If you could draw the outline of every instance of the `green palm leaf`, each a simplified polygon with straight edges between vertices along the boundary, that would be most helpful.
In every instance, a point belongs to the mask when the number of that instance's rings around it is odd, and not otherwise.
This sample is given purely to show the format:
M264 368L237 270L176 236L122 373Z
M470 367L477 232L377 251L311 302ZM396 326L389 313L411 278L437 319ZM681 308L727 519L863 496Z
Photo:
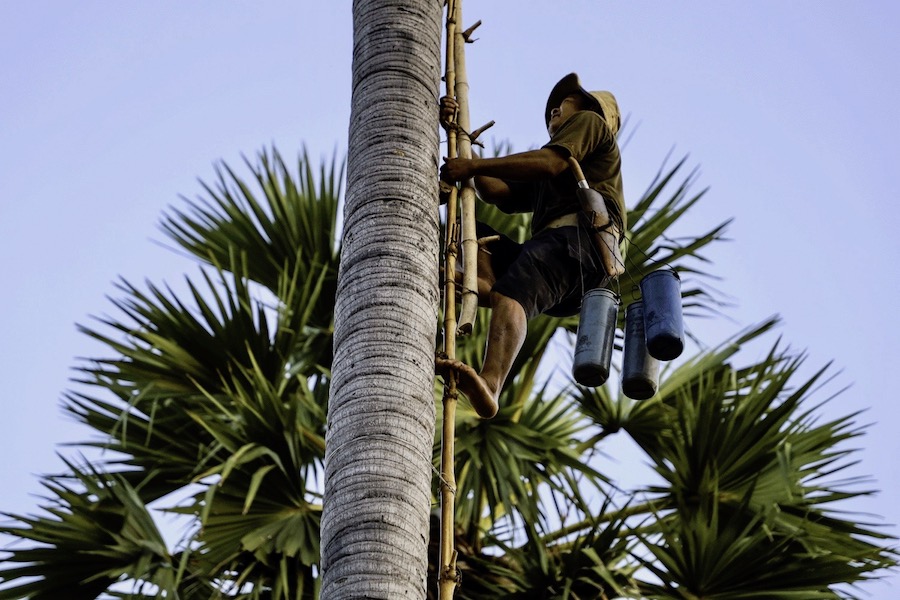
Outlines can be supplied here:
M610 500L607 496L596 512L611 516L608 520L591 522L579 536L571 540L552 542L528 535L525 543L518 546L498 541L503 556L483 555L471 558L471 579L467 578L459 596L463 600L483 600L491 598L524 599L537 597L556 600L591 600L625 596L635 589L632 577L634 569L628 561L630 543L622 533L625 522Z
M852 451L839 445L861 433L848 416L817 427L808 422L812 413L801 409L825 369L795 388L790 385L804 359L778 350L776 346L761 362L740 370L719 362L697 371L654 405L673 409L664 411L668 425L655 439L643 432L638 439L666 484L647 488L660 499L648 508L654 513L662 541L656 544L644 538L657 561L642 561L666 572L668 584L705 598L787 598L790 591L812 598L836 597L832 584L857 581L869 572L892 565L897 555L877 543L885 535L854 520L827 512L826 504L855 494L837 489L826 477L849 466Z
M216 265L229 263L235 249L248 256L247 276L274 292L278 287L279 275L293 270L299 254L313 268L327 267L335 278L339 254L335 243L337 210L340 199L339 191L343 178L343 166L333 159L330 165L322 164L318 176L318 185L305 151L300 157L296 177L292 176L280 154L274 150L259 154L259 164L254 164L245 159L246 166L252 173L263 199L258 198L247 183L225 164L216 167L218 179L215 186L200 182L210 199L186 200L188 211L171 208L171 214L163 219L161 227L170 238L201 260Z
M176 594L181 583L181 570L178 560L169 554L165 542L137 491L121 477L103 474L90 467L83 469L67 461L71 473L68 477L46 478L42 483L51 494L43 508L49 515L33 517L5 514L20 524L0 527L0 532L33 542L38 545L11 553L0 573L0 581L8 582L25 578L26 582L0 590L0 599L16 600L20 598L49 599L54 598L93 599L115 582L125 579L136 580L136 588L146 584L156 587L160 594Z

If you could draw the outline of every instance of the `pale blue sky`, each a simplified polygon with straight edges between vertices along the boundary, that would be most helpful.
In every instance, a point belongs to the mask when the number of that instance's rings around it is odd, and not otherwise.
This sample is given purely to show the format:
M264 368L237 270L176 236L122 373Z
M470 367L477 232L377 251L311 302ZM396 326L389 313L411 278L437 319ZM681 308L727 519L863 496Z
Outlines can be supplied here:
M684 230L696 232L734 216L730 238L711 253L720 287L738 302L727 320L692 325L709 345L776 312L784 318L778 332L786 343L809 352L808 372L832 360L840 373L833 388L852 386L826 408L831 416L868 408L861 421L872 423L855 473L873 475L882 494L846 506L900 522L899 414L894 405L900 329L894 308L900 292L896 171L900 160L900 76L898 72L900 7L894 2L798 1L648 2L465 0L465 22L484 21L468 51L473 124L497 120L488 136L525 150L546 140L542 117L547 92L562 75L576 70L588 88L613 90L634 134L624 153L626 195L634 202L672 148L701 168L697 188L711 187ZM350 2L29 1L0 3L0 239L6 291L0 298L0 365L4 385L0 511L33 512L40 489L34 474L58 470L57 445L84 439L87 433L62 417L57 405L79 356L95 356L103 350L75 330L75 323L115 311L106 296L118 297L114 279L178 283L198 272L189 260L161 247L157 222L165 209L201 192L197 179L212 180L212 163L222 159L234 165L272 143L292 159L304 143L313 159L345 153L349 112L351 37ZM888 583L865 586L875 600L895 598Z

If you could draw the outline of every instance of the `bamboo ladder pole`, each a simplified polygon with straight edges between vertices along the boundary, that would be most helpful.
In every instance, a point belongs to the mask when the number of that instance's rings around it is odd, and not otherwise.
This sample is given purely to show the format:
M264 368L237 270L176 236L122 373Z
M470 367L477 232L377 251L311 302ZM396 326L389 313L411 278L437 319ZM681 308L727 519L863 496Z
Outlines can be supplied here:
M457 567L457 553L455 549L455 502L456 484L454 463L455 449L455 419L458 397L456 372L451 372L445 378L441 448L441 485L440 550L438 576L439 600L452 600L460 579ZM446 238L446 257L444 267L445 288L444 293L444 353L452 360L456 355L456 286L455 277L458 248L457 206L458 188L454 184L450 187L447 205ZM456 33L458 4L461 0L448 0L446 26L446 65L445 82L448 97L454 94L456 81L454 51ZM447 129L448 158L457 158L457 129L452 123Z
M447 210L444 310L444 355L453 360L456 354L456 336L471 333L477 310L477 261L478 245L475 229L475 191L470 182L464 182L460 189L455 185L450 186ZM443 399L443 414L441 452L441 492L440 561L438 579L440 600L452 600L460 581L455 546L455 506L456 482L454 465L455 449L455 421L458 396L456 372L446 375ZM480 133L493 125L493 120L475 132L469 133L468 85L465 68L465 46L471 33L480 25L480 21L465 31L459 30L462 18L461 0L447 0L446 47L446 67L445 80L447 95L456 97L459 110L447 130L449 158L472 158L472 143ZM460 246L460 229L462 229L463 279L461 315L459 323L456 316L456 267ZM458 204L461 204L462 224L457 224Z
M463 267L463 280L459 321L457 325L457 334L466 335L471 334L478 307L477 284L477 263L478 247L475 224L475 205L476 193L470 180L461 183L460 199ZM453 45L455 83L453 89L459 106L457 118L458 129L457 133L458 157L471 159L473 136L469 134L471 127L469 109L469 86L467 76L465 56L465 46L472 31L480 25L480 21L467 30L461 31L462 17L461 0L455 0L454 19L456 23Z

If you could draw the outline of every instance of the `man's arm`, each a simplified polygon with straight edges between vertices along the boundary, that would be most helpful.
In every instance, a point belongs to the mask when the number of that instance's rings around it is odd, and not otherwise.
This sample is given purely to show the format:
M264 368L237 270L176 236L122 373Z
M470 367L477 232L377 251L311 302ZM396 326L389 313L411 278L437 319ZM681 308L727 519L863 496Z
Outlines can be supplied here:
M458 158L445 160L445 164L441 168L441 177L448 181L462 181L474 176L483 176L508 180L523 181L534 181L552 178L568 168L567 158L562 150L546 147L540 149L494 158L484 158L476 157L469 159Z
M483 201L493 204L499 204L511 197L511 190L507 182L499 178L479 175L474 177L474 185Z
M505 180L524 181L534 181L552 178L568 168L567 160L560 149L544 148L495 158L445 159L445 163L441 168L441 178L447 181L463 181L475 176L475 185L483 199L487 201L499 201L509 197L510 189Z

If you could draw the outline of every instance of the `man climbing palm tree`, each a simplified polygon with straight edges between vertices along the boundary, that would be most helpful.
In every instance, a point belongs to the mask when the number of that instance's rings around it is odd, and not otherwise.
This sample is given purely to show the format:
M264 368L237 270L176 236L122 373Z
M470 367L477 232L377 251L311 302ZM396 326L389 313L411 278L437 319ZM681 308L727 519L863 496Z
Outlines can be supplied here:
M621 159L616 139L620 119L616 99L608 92L587 92L574 72L561 79L549 94L544 115L550 141L539 149L496 158L447 159L441 170L441 178L452 183L473 178L481 199L508 213L533 212L532 238L521 245L504 236L480 246L478 265L478 304L492 308L483 368L480 373L459 360L437 357L437 371L445 376L452 370L459 374L459 386L480 416L487 419L497 414L499 394L524 341L529 319L541 314L566 316L578 313L584 292L604 284L607 275L585 227L580 224L576 177L568 170L570 157L580 163L590 187L603 195L616 237L625 231L626 212L622 188ZM442 99L442 122L447 122L457 107L451 98ZM482 239L496 233L480 223L477 235Z

